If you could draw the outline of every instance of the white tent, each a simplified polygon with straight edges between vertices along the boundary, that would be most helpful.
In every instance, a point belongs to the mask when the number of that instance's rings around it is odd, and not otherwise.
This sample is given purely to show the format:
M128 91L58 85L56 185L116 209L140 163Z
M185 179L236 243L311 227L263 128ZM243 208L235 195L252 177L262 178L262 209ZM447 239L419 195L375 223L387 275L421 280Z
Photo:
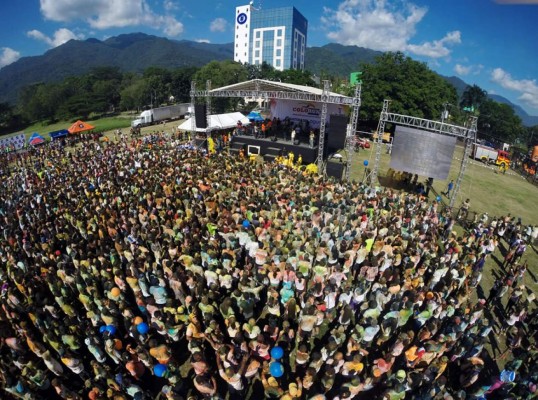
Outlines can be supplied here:
M209 129L212 130L227 129L236 127L239 120L243 125L247 125L250 123L249 119L239 112L234 112L232 113L218 114L214 115L210 115L210 125ZM191 119L186 120L178 126L178 130L185 131L192 131L192 123ZM208 130L206 128L202 128L196 127L196 132L205 132ZM191 118L195 118L193 115Z

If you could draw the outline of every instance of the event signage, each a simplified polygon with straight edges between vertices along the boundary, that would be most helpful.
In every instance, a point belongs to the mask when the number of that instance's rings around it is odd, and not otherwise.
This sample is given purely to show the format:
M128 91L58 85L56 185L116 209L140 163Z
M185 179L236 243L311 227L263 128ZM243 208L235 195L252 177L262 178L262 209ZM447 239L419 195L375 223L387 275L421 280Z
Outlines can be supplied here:
M319 128L320 124L321 112L322 103L280 99L271 99L271 118L275 117L281 119L288 118L294 122L309 121L310 126L314 128ZM345 113L342 105L329 103L327 106L327 122L330 115L342 115Z
M240 13L237 17L237 23L241 25L246 23L247 21L247 15L244 13Z

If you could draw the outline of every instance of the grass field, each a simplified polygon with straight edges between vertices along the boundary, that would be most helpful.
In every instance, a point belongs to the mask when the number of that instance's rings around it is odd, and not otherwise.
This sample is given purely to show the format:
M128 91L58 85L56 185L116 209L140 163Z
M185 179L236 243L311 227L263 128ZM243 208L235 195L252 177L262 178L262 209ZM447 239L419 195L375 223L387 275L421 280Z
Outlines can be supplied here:
M471 204L471 216L475 212L479 214L487 212L490 218L502 216L509 214L521 218L523 225L538 225L538 186L530 184L517 172L510 170L503 175L497 172L496 168L487 166L479 161L469 160L460 189L454 204L454 208L458 209L463 201L469 197ZM538 251L536 247L529 246L522 261L527 261L529 266L525 281L528 290L538 291ZM375 145L368 149L363 149L353 155L353 166L351 172L351 178L361 181L364 176L364 160L368 160L368 166L372 168L375 158ZM487 269L482 282L482 287L487 295L496 275L501 272L498 260L503 260L505 245L501 249L497 249L487 263ZM456 179L460 169L460 165L463 154L463 147L459 146L456 149L449 176L447 181L434 181L433 187L436 193L445 191L449 179ZM383 147L378 173L382 182L390 164L390 156ZM448 204L448 199L441 195L443 203ZM436 195L429 194L431 199Z
M130 123L134 116L125 114L97 119L90 119L83 121L95 126L95 131L100 132L110 131L112 130L130 127ZM23 130L27 139L32 133L37 132L48 140L49 138L48 133L59 130L67 129L72 125L74 121L60 121L52 124L47 124L40 122L34 123ZM20 132L6 135L3 137L9 137Z

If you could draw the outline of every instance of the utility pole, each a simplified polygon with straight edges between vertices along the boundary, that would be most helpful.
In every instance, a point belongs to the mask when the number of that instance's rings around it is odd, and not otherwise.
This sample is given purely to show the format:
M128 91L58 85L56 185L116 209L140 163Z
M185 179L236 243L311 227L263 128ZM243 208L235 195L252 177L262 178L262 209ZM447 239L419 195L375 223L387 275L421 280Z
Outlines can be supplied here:
M445 103L444 104L444 109L441 116L441 123L444 123L445 119L448 119L449 115L448 110L448 106L452 106L452 104L447 102Z

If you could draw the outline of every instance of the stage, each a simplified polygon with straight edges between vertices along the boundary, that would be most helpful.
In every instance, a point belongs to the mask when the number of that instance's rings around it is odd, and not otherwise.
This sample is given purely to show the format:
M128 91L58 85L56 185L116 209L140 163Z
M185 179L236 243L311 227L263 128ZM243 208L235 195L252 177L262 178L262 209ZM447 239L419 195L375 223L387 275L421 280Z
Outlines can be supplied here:
M286 156L290 151L294 153L296 160L299 155L301 155L303 160L303 165L316 162L318 150L317 144L314 148L310 147L308 143L299 141L299 144L292 144L290 141L280 138L274 141L270 138L256 138L252 136L238 136L233 136L233 137L230 143L230 152L238 152L242 147L245 151L245 154L248 154L248 146L255 146L259 147L260 151L259 153L267 160L271 160L281 154Z

